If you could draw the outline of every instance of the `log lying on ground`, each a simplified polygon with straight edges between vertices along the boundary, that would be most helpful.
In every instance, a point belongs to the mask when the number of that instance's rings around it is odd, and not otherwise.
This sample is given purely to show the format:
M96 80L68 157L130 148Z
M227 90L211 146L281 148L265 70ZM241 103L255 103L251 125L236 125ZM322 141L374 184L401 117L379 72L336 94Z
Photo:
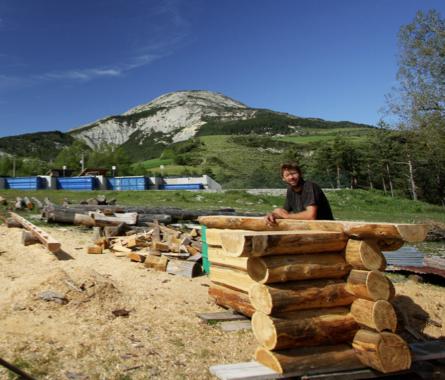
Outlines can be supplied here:
M35 226L23 218L13 212L9 213L11 217L21 224L21 225L32 233L46 246L48 250L52 252L56 252L61 246L61 244L53 238L40 229Z
M0 197L0 204L5 205L7 204L7 202L1 195Z
M254 282L250 277L247 272L231 268L218 266L219 265L210 265L210 280L215 283L246 293L248 293L250 287Z
M263 256L294 254L327 252L340 252L345 249L348 238L343 233L320 231L244 231L225 232L219 234L220 239L222 246L229 256L236 257Z
M350 238L362 240L366 239L379 240L385 240L389 239L389 243L394 239L412 243L421 242L425 239L428 231L428 226L419 224L397 224L375 223L340 221L320 221L314 220L308 221L304 221L285 219L278 219L276 224L271 226L267 226L262 218L252 217L214 216L203 216L197 219L203 225L209 228L250 230L255 231L281 231L314 230L343 232Z
M37 204L39 212L41 212L43 208L43 205L41 201L34 197L31 197L32 201L36 204Z
M255 257L249 257L247 264L247 269L250 276L253 280L265 284L291 281L315 279L326 278L340 278L349 273L351 269L351 265L346 262L342 255L333 253L319 253L315 254L306 254L277 256Z
M24 197L24 201L26 205L27 209L32 210L34 208L34 204L32 203L28 197Z
M167 265L166 272L171 274L180 275L190 278L193 278L198 276L202 273L202 269L200 263L184 260L176 260L174 259L169 261Z
M248 257L240 257L236 258L228 256L222 248L208 248L207 253L209 262L216 265L230 267L241 270L247 271L247 267Z
M34 245L32 244L40 243L40 240L36 237L30 232L26 231L23 231L22 236L22 244L25 246Z
M22 198L18 197L16 197L15 209L22 210L25 204Z
M159 256L148 255L145 260L144 265L145 267L150 268L156 269L165 272L167 267L168 261L169 260L165 257Z
M399 336L395 334L386 332L378 333L366 330L359 330L353 341L353 347L358 357L362 363L383 373L390 373L405 370L411 368L411 357L409 348L406 342Z
M209 288L209 295L212 300L216 303L226 308L232 309L236 311L241 314L251 317L255 313L255 309L251 303L248 295L244 293L223 286L212 284Z
M113 216L107 216L100 213L93 213L90 215L94 220L94 226L104 227L111 226L116 226L123 222L127 225L135 225L137 221L138 217L138 213L125 213L117 214Z
M299 371L303 374L317 373L326 371L333 372L343 370L350 370L358 368L362 368L363 364L359 359L350 345L343 343L342 344L310 347L304 347L274 351L270 351L263 347L258 347L255 352L255 360L281 374Z
M384 274L377 270L368 271L362 270L351 270L347 280L350 289L357 297L372 301L384 300L389 301L395 296L395 289L392 283Z
M252 327L256 338L264 347L270 350L308 346L313 346L342 343L353 339L360 327L346 307L338 307L334 308L304 310L277 314L273 316L269 316L259 311L255 312L252 318Z
M351 304L351 313L357 322L362 325L380 332L386 330L393 332L397 330L397 316L392 305L388 301L382 300L376 301L376 302L358 298Z
M282 312L345 306L350 305L357 298L350 292L345 280L335 279L323 279L319 280L298 281L268 285L263 285L259 283L254 283L249 290L249 298L252 304L257 310L262 312L267 315L276 314Z
M56 206L50 199L49 197L45 197L44 200L45 204L49 206Z
M387 263L385 258L381 250L376 241L370 240L356 240L350 239L347 244L345 251L345 255L346 261L350 263L355 269L364 270L374 270L385 271Z

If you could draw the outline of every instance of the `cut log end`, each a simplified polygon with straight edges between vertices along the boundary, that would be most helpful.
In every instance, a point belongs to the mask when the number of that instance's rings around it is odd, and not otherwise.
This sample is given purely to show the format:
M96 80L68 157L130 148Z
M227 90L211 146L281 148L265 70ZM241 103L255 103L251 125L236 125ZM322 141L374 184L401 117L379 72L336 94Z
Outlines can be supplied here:
M261 311L266 314L269 315L272 313L273 305L271 294L266 286L258 283L251 284L249 291L249 297L251 302L255 309Z
M232 257L237 257L248 256L248 252L244 249L245 243L245 237L240 234L236 234L228 232L222 232L218 235L222 246L228 255Z
M424 241L427 235L429 228L429 226L425 224L412 224L414 225L406 224L400 224L402 225L397 225L397 229L402 238L405 242L412 243L418 243Z

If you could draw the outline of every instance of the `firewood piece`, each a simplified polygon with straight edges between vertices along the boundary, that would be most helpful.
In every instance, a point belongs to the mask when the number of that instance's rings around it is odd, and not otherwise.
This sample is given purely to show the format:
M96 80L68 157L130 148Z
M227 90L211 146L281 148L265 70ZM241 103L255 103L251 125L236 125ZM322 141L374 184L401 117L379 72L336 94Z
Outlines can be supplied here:
M358 357L362 363L383 373L390 373L405 370L411 368L411 357L408 345L401 337L395 334L386 332L378 333L362 329L358 331L353 341L353 347Z
M364 270L374 270L385 271L387 263L385 258L376 241L370 240L356 240L350 239L347 244L345 252L346 261L350 263L355 269Z
M274 315L278 313L301 310L325 308L345 306L350 305L357 298L350 291L345 280L339 279L321 279L317 280L298 281L267 285L263 285L259 283L254 283L249 290L249 297L252 304L257 310L262 312L267 315Z
M95 226L95 222L93 218L91 216L83 214L75 214L73 222L73 224L77 225L81 225L93 227Z
M215 283L221 285L246 293L248 293L250 287L254 282L251 278L246 271L243 271L231 268L218 266L219 265L210 265L210 280Z
M177 238L179 238L182 233L182 231L181 230L177 230L172 228L160 225L159 227L161 232L165 234L168 234L173 236Z
M126 247L122 245L122 243L120 239L117 239L110 247L110 249L114 252L120 252L127 253L131 253L132 251L131 249Z
M186 259L189 261L198 262L202 262L202 254L199 253L195 255L189 255L191 256Z
M26 205L27 209L32 210L34 207L33 201L32 203L28 197L24 197L24 201Z
M97 245L99 245L103 247L103 249L108 249L110 246L110 242L108 238L106 237L100 237L99 239L94 242Z
M16 197L16 200L15 209L22 210L24 206L24 202L22 198L18 197Z
M90 205L98 205L99 203L97 199L93 198L90 198L86 200L87 204Z
M331 308L304 310L277 314L273 316L269 316L259 311L255 312L252 318L252 327L256 338L263 346L270 350L308 346L313 346L342 343L353 339L360 327L346 307L338 307L336 308Z
M219 234L221 244L229 256L236 257L262 256L294 254L330 252L341 252L346 246L347 238L343 233L320 231L245 231L230 232L224 231Z
M45 204L49 206L55 206L55 204L51 201L49 197L45 197L44 200Z
M146 257L144 264L145 267L155 269L166 272L167 265L169 260L165 257L152 256L151 254L147 256Z
M226 308L232 309L236 311L241 314L251 317L255 313L255 309L251 302L249 298L246 294L220 285L212 284L209 288L209 297L217 304Z
M95 242L96 241L100 238L104 236L103 232L103 228L101 227L94 227L93 229L93 233L91 239L91 240Z
M157 241L153 241L152 244L152 248L156 250L158 250L164 252L170 252L171 250L170 246L167 244L163 242Z
M234 257L228 256L222 248L215 248L209 247L207 251L208 256L208 260L210 263L222 266L231 267L237 269L244 270L242 271L247 271L247 263L249 258L245 257Z
M0 197L0 204L5 205L7 204L7 202L1 195Z
M161 240L159 221L156 218L153 222L154 224L153 229L152 240L160 242Z
M126 226L126 222L124 221L123 221L117 225L109 234L108 237L119 236L122 232Z
M55 252L61 248L61 244L42 230L38 228L34 225L18 215L14 213L10 212L9 215L14 219L19 222L22 226L32 233L43 243L50 252Z
M164 252L163 251L162 256L164 256L172 258L177 258L186 259L190 257L190 254L188 253L180 253L168 252Z
M23 231L22 236L22 244L25 246L34 245L32 244L40 243L40 240L36 237L30 232L26 231Z
M21 228L23 227L21 223L16 220L12 218L7 218L7 227L10 228Z
M90 254L102 254L103 252L103 247L98 245L93 245L95 246L89 246L87 249L87 253Z
M107 204L106 200L106 196L104 195L97 195L97 200L99 205L103 205Z
M197 242L193 241L189 244L193 247L200 253L202 253L202 243Z
M190 236L193 237L197 237L199 234L197 229L192 229L191 233L190 231Z
M274 225L270 226L266 225L263 218L253 217L241 217L213 215L215 216L202 216L198 218L198 222L203 225L210 228L229 229L237 229L257 231L281 231L314 230L343 232L350 238L362 240L367 239L380 240L391 239L402 240L409 243L421 242L425 240L428 229L428 225L414 224L401 224L373 223L342 221L300 220L278 219Z
M321 346L295 348L282 350L270 351L260 345L254 352L255 360L281 374L299 371L302 374L326 372L328 369L330 373L339 370L348 370L362 367L363 365L350 345L343 343L342 344Z
M350 272L351 266L345 260L342 255L333 253L320 253L318 254L305 254L276 256L254 257L250 257L247 263L248 272L253 280L264 284L291 281L325 278L341 278Z
M392 283L384 274L377 270L368 271L362 270L351 270L347 280L350 289L357 297L372 301L384 300L389 301L395 296L395 289Z
M351 309L351 313L359 324L363 325L369 328L374 329L379 332L386 330L394 332L397 327L397 317L393 307L387 300L380 300L375 302L359 298L352 303Z
M200 253L197 249L192 246L188 245L190 246L186 246L187 251L192 255L196 255L196 254Z
M104 215L109 216L115 215L114 211L110 209L104 209L101 211Z
M146 259L147 255L143 255L135 252L131 252L126 255L126 257L132 260L137 262L144 263Z
M193 278L200 275L202 272L202 268L200 264L195 262L191 262L186 260L170 260L167 265L166 272L171 274L180 275L190 278Z
M116 202L116 198L113 198L109 200L105 203L108 205L115 205Z

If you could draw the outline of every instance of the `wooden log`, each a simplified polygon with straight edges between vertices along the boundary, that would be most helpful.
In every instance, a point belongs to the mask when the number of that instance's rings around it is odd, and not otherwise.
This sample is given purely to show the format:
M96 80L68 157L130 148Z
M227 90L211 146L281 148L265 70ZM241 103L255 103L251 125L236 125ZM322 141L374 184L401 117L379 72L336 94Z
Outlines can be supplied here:
M406 342L399 336L395 334L386 332L378 333L362 329L358 331L353 341L353 347L358 357L362 363L383 373L390 373L405 370L411 368L411 357L409 348Z
M263 284L292 281L303 280L326 278L340 278L349 273L351 269L351 265L346 262L342 255L333 253L321 253L317 254L306 254L277 256L255 257L249 257L247 264L247 269L250 276L253 280Z
M61 244L42 230L38 228L34 225L18 215L14 213L10 212L9 215L18 222L25 228L36 236L51 252L56 252L61 246Z
M12 218L7 218L7 227L10 228L21 228L23 227L21 223L16 220Z
M328 370L332 372L343 370L351 370L357 368L361 368L363 365L350 345L343 343L335 345L304 347L274 351L270 351L263 347L258 347L254 354L255 360L281 374L298 371L302 374L324 372Z
M159 256L148 255L145 260L144 262L144 266L148 268L152 268L155 269L166 272L167 265L169 260L165 257Z
M251 317L255 313L255 309L251 303L248 295L242 292L231 289L221 285L212 284L209 288L209 295L212 300L219 305L236 311L241 314Z
M171 247L167 243L158 241L153 241L152 244L152 248L156 250L162 251L163 252L171 252Z
M196 262L193 262L185 260L173 260L168 261L166 272L171 274L180 275L190 278L198 277L202 272L202 268L200 264Z
M210 280L215 283L221 285L243 292L247 294L250 287L254 282L251 278L246 271L243 271L231 268L218 266L219 265L210 265Z
M36 237L30 232L26 231L23 231L22 236L22 244L25 246L34 245L32 244L40 243L40 240Z
M433 257L427 256L423 259L423 265L432 268L434 268L442 270L445 270L445 259L437 257Z
M207 228L205 231L205 241L209 246L222 247L221 242L219 238L219 233L226 230L223 230L215 228Z
M37 204L39 210L40 212L43 207L43 205L41 201L34 197L31 197L31 200L36 204Z
M49 197L45 197L44 200L45 204L49 206L55 206L55 204L51 201Z
M25 204L24 203L23 199L19 197L16 197L15 209L22 210Z
M123 222L127 225L135 225L137 221L138 217L138 213L129 213L115 214L115 216L107 216L100 213L92 213L91 216L94 220L94 225L101 227L112 226L116 226Z
M155 221L156 219L160 223L169 224L173 222L173 220L171 216L166 214L138 214L137 225L147 225L147 224Z
M376 241L370 240L356 240L350 239L347 244L345 251L345 255L346 261L352 265L354 269L365 270L374 270L385 271L387 263L385 258Z
M115 205L116 203L116 198L113 198L111 199L106 202L108 206L109 205Z
M256 338L264 347L270 350L308 346L313 346L342 343L353 339L360 327L346 307L338 307L334 308L303 310L277 314L273 316L269 316L259 311L255 312L252 318L252 327Z
M7 201L1 196L0 197L0 204L5 205L7 205Z
M27 209L32 210L34 208L34 204L32 203L28 197L24 197L24 201L26 205Z
M245 231L227 232L223 231L219 235L222 246L229 256L236 257L262 256L310 253L331 252L340 252L345 249L347 241L346 237L343 233L319 231L278 231L274 232L262 231Z
M97 199L93 198L90 198L86 200L87 204L90 205L98 205L99 203Z
M126 227L126 223L125 222L121 222L118 226L114 227L104 227L104 232L107 237L120 236L123 232Z
M137 262L144 263L146 259L147 255L140 254L140 253L133 252L126 254L126 258L128 258L132 260Z
M193 247L200 253L202 253L202 243L193 241L189 244Z
M199 223L209 228L230 229L237 229L257 231L281 231L314 230L343 232L350 238L362 240L366 239L383 240L391 239L400 240L411 243L422 242L426 237L428 230L428 226L419 224L399 224L377 223L338 221L324 221L310 220L310 221L283 219L278 219L274 225L270 226L266 225L263 218L253 217L217 216L203 216L198 218Z
M108 238L106 237L100 237L99 239L94 242L97 245L99 245L103 247L103 249L108 249L110 246L110 242Z
M87 249L87 253L90 254L102 254L103 252L103 246L99 245L95 245L93 246L89 246Z
M244 270L242 271L247 271L247 265L248 257L234 257L228 256L222 248L214 248L210 247L207 251L208 257L208 261L213 264L221 266L230 267L237 269Z
M106 196L104 195L97 195L97 200L99 205L103 205L107 204L106 200Z
M73 224L78 225L83 225L93 227L95 226L95 222L93 218L91 216L83 214L75 214L74 221L73 219Z
M368 271L362 270L351 270L347 280L348 285L350 289L357 297L372 301L384 300L389 301L395 296L395 289L392 283L384 274L377 270Z
M355 319L359 324L379 332L386 330L393 332L397 329L397 316L392 305L388 301L382 300L376 301L376 302L358 298L351 304L351 313Z
M268 285L263 285L259 283L254 283L249 290L249 298L252 304L257 310L262 312L267 315L300 310L315 309L345 306L352 304L356 298L349 289L345 280L339 279L322 279L318 280L299 281Z
M103 229L102 227L94 227L93 229L93 233L91 239L91 240L95 242L96 241L100 239L100 238L104 236Z

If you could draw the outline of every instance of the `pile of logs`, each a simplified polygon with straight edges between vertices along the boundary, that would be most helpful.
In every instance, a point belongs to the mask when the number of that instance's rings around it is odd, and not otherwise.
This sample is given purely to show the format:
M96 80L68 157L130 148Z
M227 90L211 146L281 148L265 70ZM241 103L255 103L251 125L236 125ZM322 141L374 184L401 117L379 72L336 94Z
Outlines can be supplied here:
M395 296L395 288L382 272L386 267L386 261L381 251L397 250L406 242L419 242L424 240L428 229L426 225L388 224L326 221L308 221L278 220L276 225L267 227L261 218L241 218L209 216L198 218L203 227L204 250L210 263L210 278L213 283L209 289L209 295L218 304L252 317L252 329L261 346L255 350L255 360L280 373L287 373L299 370L350 370L365 365L384 373L389 373L409 369L411 365L411 357L408 345L399 335L397 314L389 301Z

